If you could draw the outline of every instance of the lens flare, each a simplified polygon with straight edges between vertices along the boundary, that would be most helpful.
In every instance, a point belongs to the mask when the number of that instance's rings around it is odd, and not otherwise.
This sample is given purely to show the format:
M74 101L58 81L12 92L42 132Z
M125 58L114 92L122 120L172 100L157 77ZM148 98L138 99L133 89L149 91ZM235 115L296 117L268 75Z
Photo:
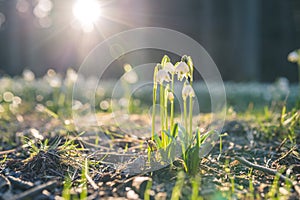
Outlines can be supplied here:
M89 32L93 30L95 22L98 20L101 14L101 11L99 2L96 0L77 0L73 7L73 13L75 17L81 25L84 31Z

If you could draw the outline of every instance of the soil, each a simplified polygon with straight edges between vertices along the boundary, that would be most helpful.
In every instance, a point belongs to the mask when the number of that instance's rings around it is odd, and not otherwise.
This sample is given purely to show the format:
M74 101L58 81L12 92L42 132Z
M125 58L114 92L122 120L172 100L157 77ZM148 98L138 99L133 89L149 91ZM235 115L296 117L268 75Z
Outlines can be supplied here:
M151 199L170 199L177 179L178 173L184 169L180 158L162 168L150 172L144 171L134 174L130 173L131 163L141 163L137 155L146 153L148 138L141 133L149 132L149 128L143 128L144 123L148 124L148 117L135 115L129 120L134 120L134 126L130 127L134 134L130 134L112 123L110 117L104 114L99 116L102 120L103 124L90 130L79 136L80 132L66 126L61 120L52 118L42 113L32 113L6 122L6 127L1 127L2 137L0 150L0 199L62 199L63 191L66 186L66 174L70 177L71 187L70 194L79 198L84 191L82 179L86 179L87 185L87 199L144 199L145 191ZM231 198L249 199L249 193L253 192L253 198L267 198L274 186L278 186L277 191L281 194L290 193L289 199L300 199L300 153L299 148L300 134L296 138L296 144L292 144L289 140L279 136L270 138L265 137L257 124L250 120L238 120L238 117L232 117L223 127L222 132L229 135L222 137L222 152L220 152L220 140L218 140L209 155L201 159L198 177L200 181L198 193L206 199L214 199L223 194L231 194ZM278 178L263 169L248 166L238 158L243 158L253 164L277 171L289 178L285 179L279 179L279 184L273 184ZM185 199L192 193L191 177L185 174L184 183L180 198ZM52 148L43 149L43 143L47 138ZM76 148L65 148L66 141L71 141ZM200 120L200 125L205 129L209 125ZM38 146L39 151L34 153L32 145ZM288 191L286 184L290 179L292 183ZM24 137L28 137L32 143L24 142ZM127 156L116 156L125 151ZM89 162L89 168L83 168L86 162ZM108 148L114 153L107 155ZM249 186L253 182L253 191ZM124 124L129 123L125 119ZM277 136L281 133L273 133ZM88 173L82 172L88 169Z

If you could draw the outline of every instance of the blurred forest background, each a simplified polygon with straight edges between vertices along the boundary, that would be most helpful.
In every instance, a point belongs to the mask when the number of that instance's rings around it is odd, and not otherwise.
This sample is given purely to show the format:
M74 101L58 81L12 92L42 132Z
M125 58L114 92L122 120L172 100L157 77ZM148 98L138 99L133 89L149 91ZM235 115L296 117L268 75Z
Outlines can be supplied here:
M0 74L19 75L25 68L30 69L38 76L45 74L47 69L51 68L63 73L70 67L78 69L86 56L97 44L106 38L121 31L139 27L149 26L169 28L184 33L196 40L206 49L218 66L224 80L241 81L252 81L271 82L282 76L286 77L292 82L297 82L297 67L287 61L287 54L291 51L300 47L300 0L190 0L186 1L178 0L100 0L102 7L102 15L94 30L89 32L85 32L76 26L72 12L73 0L0 0ZM143 62L158 62L165 52L154 52L148 51L143 53ZM113 77L115 73L107 73L107 77ZM116 67L115 70L121 69Z

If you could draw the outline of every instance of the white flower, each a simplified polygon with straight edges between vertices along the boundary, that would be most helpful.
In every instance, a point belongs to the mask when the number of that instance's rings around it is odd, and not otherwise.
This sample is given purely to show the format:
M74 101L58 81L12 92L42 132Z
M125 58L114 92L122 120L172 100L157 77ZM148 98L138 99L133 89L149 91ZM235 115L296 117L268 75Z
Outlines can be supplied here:
M174 65L170 62L168 62L164 65L164 69L171 74L174 74L175 73L175 69Z
M65 84L67 85L71 85L75 83L77 79L78 75L73 69L69 68L67 71L66 75Z
M25 81L33 81L35 79L35 75L34 74L31 70L25 69L23 72L23 77Z
M156 77L156 81L161 84L164 82L162 81L170 82L168 81L172 81L171 80L167 71L163 69L162 69L158 71Z
M182 80L184 76L186 78L187 78L189 71L189 67L186 63L181 61L181 63L180 61L175 70L175 71L178 75L178 79Z
M291 52L288 54L288 61L294 63L298 62L299 58L299 56L297 52L295 51Z
M49 81L50 86L54 88L57 88L61 87L62 81L60 77L58 76L53 76L55 77L51 77Z
M183 99L185 99L189 96L190 97L195 97L195 93L194 90L191 85L187 84L185 84L182 91L182 95Z

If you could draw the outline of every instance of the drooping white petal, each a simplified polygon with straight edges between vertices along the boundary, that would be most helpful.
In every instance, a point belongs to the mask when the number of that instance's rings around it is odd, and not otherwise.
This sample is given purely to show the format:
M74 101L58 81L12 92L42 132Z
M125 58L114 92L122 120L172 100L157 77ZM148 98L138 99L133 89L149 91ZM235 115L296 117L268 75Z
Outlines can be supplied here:
M184 86L182 91L182 95L183 99L185 99L189 96L190 97L195 97L195 93L194 90L191 85L187 84L185 85Z
M189 67L186 63L181 61L181 63L180 61L175 70L175 71L178 75L178 77L181 81L183 78L183 77L187 77L189 72Z
M171 80L167 71L163 69L162 69L158 71L156 77L156 81L161 84L165 81L167 82L171 81Z
M175 66L170 62L168 62L164 65L164 69L168 72L172 74L175 73Z

